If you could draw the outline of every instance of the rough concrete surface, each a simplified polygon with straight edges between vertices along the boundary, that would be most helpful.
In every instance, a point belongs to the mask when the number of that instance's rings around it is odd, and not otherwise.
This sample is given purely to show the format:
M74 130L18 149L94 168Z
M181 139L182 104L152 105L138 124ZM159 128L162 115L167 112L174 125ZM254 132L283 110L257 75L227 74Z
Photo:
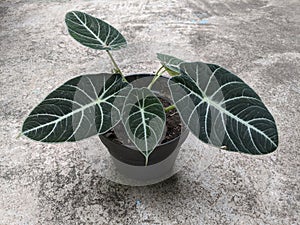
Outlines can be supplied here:
M0 157L0 224L167 224L300 224L299 168L300 130L299 122L300 94L299 61L300 9L298 0L156 0L112 0L108 1L36 0L0 0L0 37L1 43L0 68L1 74L0 87L1 121L0 138L1 142ZM16 140L23 121L33 107L53 89L72 77L81 74L107 71L110 66L107 56L80 45L68 36L64 20L65 13L71 10L82 10L106 20L119 29L130 43L128 49L113 53L125 73L150 72L160 67L154 57L156 52L169 53L186 60L200 60L221 65L237 74L256 90L274 116L279 129L280 145L277 152L264 156L251 156L220 151L189 139L184 148L194 152L175 176L161 183L143 187L133 187L115 183L106 178L93 164L89 155L80 144L41 144L22 137ZM199 168L200 163L208 163L197 153L203 149L214 153L209 162L210 166L204 170Z

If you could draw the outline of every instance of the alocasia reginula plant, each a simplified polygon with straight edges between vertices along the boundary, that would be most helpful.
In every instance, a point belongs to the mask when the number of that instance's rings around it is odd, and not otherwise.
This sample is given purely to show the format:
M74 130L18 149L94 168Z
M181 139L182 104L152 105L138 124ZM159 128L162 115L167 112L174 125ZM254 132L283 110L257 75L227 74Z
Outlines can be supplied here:
M165 54L156 54L162 66L156 73L148 87L136 88L129 84L112 56L111 51L126 47L127 43L123 35L114 27L99 19L82 12L73 11L66 14L65 21L70 35L77 41L83 45L96 50L103 50L107 52L112 62L114 68L112 73L84 75L78 76L68 81L50 93L40 104L35 107L26 119L22 128L22 134L34 140L45 142L73 142L95 135L103 134L110 130L118 123L123 123L128 137L145 157L146 165L149 156L158 144L163 134L166 120L166 111L176 108L183 122L192 134L204 142L226 150L254 154L266 154L274 151L278 144L278 135L276 125L273 117L260 98L245 82L229 71L217 65L200 62L187 62ZM169 73L168 87L172 95L173 104L165 109L157 96L150 88L165 71Z

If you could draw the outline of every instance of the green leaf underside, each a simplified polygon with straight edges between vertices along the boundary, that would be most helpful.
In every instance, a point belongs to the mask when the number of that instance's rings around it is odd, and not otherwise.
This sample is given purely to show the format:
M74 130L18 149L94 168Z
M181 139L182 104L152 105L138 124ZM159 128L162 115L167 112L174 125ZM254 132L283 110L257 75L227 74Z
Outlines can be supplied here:
M251 88L235 75L221 67L216 65L198 62L194 63L183 63L180 67L182 71L181 75L174 77L169 80L169 85L175 105L180 114L183 121L189 128L193 134L206 143L214 145L230 151L237 151L252 154L266 154L272 152L277 148L278 142L278 135L276 125L274 119L257 94Z
M149 89L145 88L133 88L130 92L126 98L125 103L123 110L122 117L122 121L125 127L127 133L130 139L144 156L146 157L146 166L147 164L148 157L157 145L159 142L162 136L166 120L165 116L164 109L160 101Z
M68 29L70 35L76 40L83 45L94 49L105 50L116 50L126 46L127 44L125 39L121 33L116 29L114 27L99 19L82 12L77 11L67 12L65 19Z
M119 102L123 102L132 85L123 82L121 76L117 74L96 74L92 75L85 75L79 76L68 81L49 94L30 114L25 121L22 128L22 134L34 140L45 142L57 142L76 141L98 134L104 133L113 127L120 119L120 113Z
M180 72L180 63L181 65L184 61L175 57L169 55L158 53L157 52L157 57L170 75L173 76L178 75Z

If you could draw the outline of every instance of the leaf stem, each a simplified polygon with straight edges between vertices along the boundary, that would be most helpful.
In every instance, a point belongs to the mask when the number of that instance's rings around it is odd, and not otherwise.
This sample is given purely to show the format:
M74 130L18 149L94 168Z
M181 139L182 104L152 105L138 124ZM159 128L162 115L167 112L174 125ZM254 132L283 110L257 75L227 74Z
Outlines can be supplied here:
M148 89L151 89L153 85L157 80L166 70L164 70L161 72L162 69L164 69L164 66L161 66L155 74L155 75L151 82L148 86Z
M121 75L123 79L123 80L127 82L126 78L125 77L120 69L117 64L110 52L111 51L107 50L106 51L108 54L115 68L115 73L117 73Z
M165 112L167 112L171 110L176 108L174 104L169 106L165 108L164 107Z

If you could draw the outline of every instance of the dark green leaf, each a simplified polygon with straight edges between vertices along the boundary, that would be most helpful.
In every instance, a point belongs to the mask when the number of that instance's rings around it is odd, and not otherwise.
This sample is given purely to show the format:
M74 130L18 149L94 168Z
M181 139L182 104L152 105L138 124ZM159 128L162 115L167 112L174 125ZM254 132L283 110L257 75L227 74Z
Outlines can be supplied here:
M102 20L99 19L82 12L77 11L67 12L65 19L69 32L72 37L83 45L94 49L105 50L116 50L126 46L127 44L125 39L121 33L116 29Z
M173 76L178 75L180 72L180 64L184 62L184 61L175 57L169 55L158 53L157 52L157 57L170 75Z
M205 142L230 151L238 151L251 154L264 154L272 152L277 148L278 142L278 135L275 122L271 114L256 93L238 77L220 66L198 62L194 63L184 63L179 66L182 71L181 75L170 79L169 84L176 107L180 114L184 122L196 137Z
M165 116L164 109L160 101L149 89L145 88L133 88L128 95L126 99L122 115L122 120L129 138L146 158L146 166L148 161L148 157L157 145L159 142L162 136L165 124Z
M120 119L120 102L123 102L127 94L131 87L128 83L123 83L121 75L103 74L96 74L94 75L84 75L71 79L48 95L30 114L23 124L22 134L34 140L45 142L54 142L77 141L91 136L96 134L100 134L104 133L113 127Z

